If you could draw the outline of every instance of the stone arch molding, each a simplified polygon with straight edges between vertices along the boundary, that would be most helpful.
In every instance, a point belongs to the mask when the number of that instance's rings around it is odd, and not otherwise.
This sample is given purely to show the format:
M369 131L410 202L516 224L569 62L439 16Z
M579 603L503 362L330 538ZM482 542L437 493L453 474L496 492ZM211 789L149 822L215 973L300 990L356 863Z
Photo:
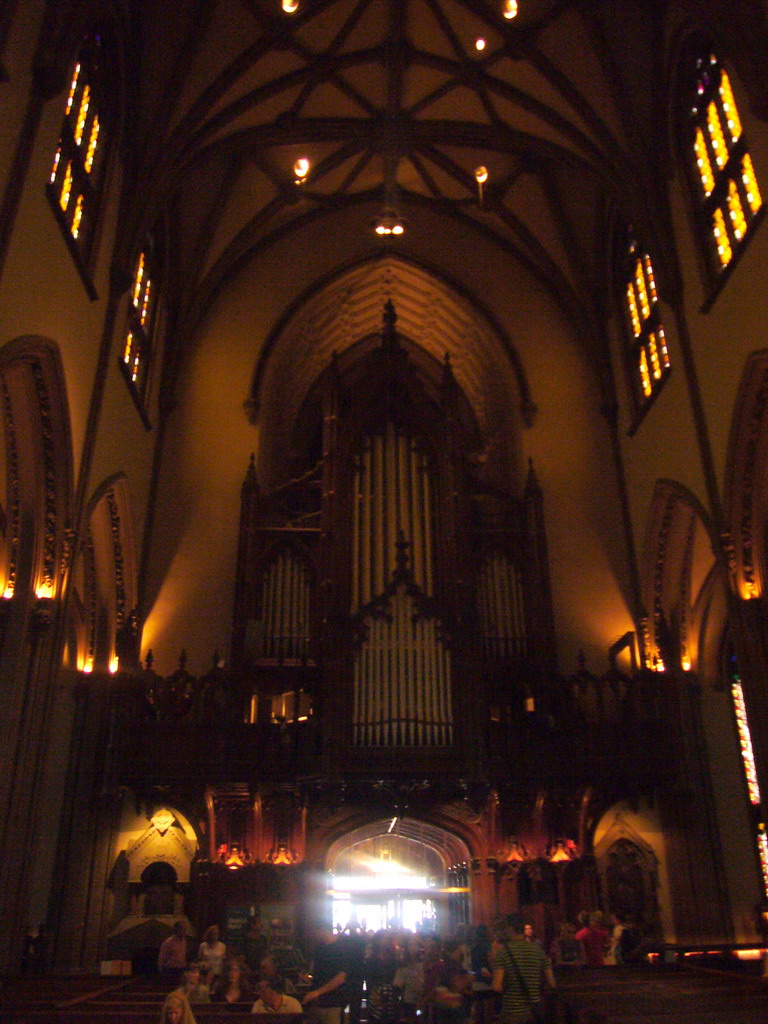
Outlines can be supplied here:
M470 852L465 842L457 836L446 829L415 818L405 817L397 821L397 834L402 838L422 843L437 853L441 858L447 870L452 864L470 861ZM325 868L332 872L340 854L351 846L369 839L388 835L392 819L378 819L338 835L328 848L325 859Z
M687 670L697 666L702 624L707 604L699 599L707 590L712 577L718 570L713 533L709 517L696 496L683 485L674 480L660 479L656 484L651 504L644 548L642 583L642 598L647 617L647 626L644 641L644 658L650 668L675 667Z
M69 531L73 496L73 468L70 420L63 366L58 345L49 338L25 335L9 342L0 349L0 399L2 403L6 452L5 567L4 593L8 598L30 586L38 596L54 597L59 587L61 572L71 552Z
M168 864L175 870L178 884L189 884L191 865L198 848L198 841L195 833L188 821L181 813L168 807L162 807L154 813L146 830L126 848L125 853L129 866L127 883L141 883L143 873L152 863L161 862Z
M88 533L80 556L85 594L80 595L83 606L83 626L78 661L88 667L117 668L119 658L133 652L121 650L121 637L127 637L130 647L131 619L137 604L137 570L129 485L124 473L119 473L105 481L97 490L90 504L87 517Z
M384 306L390 300L394 305L398 335L440 365L448 355L457 383L471 405L482 432L490 444L505 432L517 435L523 425L531 425L535 412L518 353L500 326L455 286L425 269L393 254L350 267L334 278L311 288L265 342L254 372L247 409L252 421L270 425L268 437L262 438L259 457L260 479L269 482L277 466L284 462L286 443L303 402L335 355L340 355L367 338L376 339L381 335Z
M768 517L768 348L753 353L745 364L733 414L725 478L725 520L728 531L731 579L735 591L746 600L762 596L766 586L766 528Z
M611 881L612 859L621 860L624 852L631 851L632 873L637 877L627 879L628 888L636 890L634 895L639 904L634 910L640 914L643 926L649 934L653 934L658 925L659 917L658 891L659 885L659 859L655 851L638 830L633 821L620 809L611 824L595 845L594 852L604 892L615 900L618 896L612 890ZM627 908L618 905L610 908L616 912L626 912Z

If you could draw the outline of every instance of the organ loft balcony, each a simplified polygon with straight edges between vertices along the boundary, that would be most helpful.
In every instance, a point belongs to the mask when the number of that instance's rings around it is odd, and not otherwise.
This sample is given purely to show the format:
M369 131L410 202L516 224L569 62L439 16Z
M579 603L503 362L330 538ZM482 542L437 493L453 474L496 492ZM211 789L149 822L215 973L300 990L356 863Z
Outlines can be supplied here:
M183 664L169 677L159 676L150 665L136 675L119 677L108 690L98 688L91 677L81 684L83 698L101 708L109 724L115 775L104 783L148 788L154 785L188 785L192 779L212 784L309 781L329 775L353 780L387 776L436 776L512 781L526 787L600 785L641 790L675 780L683 718L697 713L697 687L686 677L674 681L664 673L641 670L630 677L613 671L599 678L583 670L569 677L522 675L512 682L480 680L464 698L454 700L451 729L435 735L422 734L422 742L403 743L403 731L370 730L364 738L353 729L353 710L342 694L329 695L331 684L314 662L279 666L258 666L246 675L217 664L201 678L191 675Z

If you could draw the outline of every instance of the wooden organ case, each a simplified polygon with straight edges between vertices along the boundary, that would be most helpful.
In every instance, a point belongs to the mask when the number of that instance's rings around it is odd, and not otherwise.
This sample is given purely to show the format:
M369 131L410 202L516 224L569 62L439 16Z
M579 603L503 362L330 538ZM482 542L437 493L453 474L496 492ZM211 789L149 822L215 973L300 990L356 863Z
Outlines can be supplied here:
M442 365L398 336L394 307L387 303L381 339L370 339L334 358L306 398L294 428L284 483L262 495L253 458L243 486L233 639L233 661L242 692L246 721L270 720L315 738L317 775L322 777L431 776L442 771L455 778L482 779L487 771L489 723L511 717L529 701L537 681L554 670L554 638L541 495L531 469L520 498L488 487L477 468L483 443L475 416L446 359Z

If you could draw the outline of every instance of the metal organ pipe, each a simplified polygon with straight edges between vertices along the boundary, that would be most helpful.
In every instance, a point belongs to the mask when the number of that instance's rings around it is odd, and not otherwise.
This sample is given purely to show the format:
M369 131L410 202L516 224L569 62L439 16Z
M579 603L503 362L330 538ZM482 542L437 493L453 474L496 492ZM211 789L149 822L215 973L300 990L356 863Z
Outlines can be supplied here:
M264 633L261 652L264 656L280 660L289 659L298 660L307 652L309 637L310 599L310 588L309 575L305 565L291 551L281 551L270 564L266 572L262 587L262 618Z
M525 651L525 627L521 578L519 571L507 554L502 552L495 552L486 558L478 578L478 608L480 614L483 646L489 656L498 658L507 657L519 658Z
M443 744L451 742L450 660L438 635L436 619L420 616L418 602L402 583L394 584L400 533L408 544L406 564L410 575L424 599L432 595L432 501L428 457L415 439L388 423L383 433L367 438L355 463L353 525L352 611L356 613L387 593L386 618L377 611L365 619L367 631L354 660L354 740L359 745L392 746Z

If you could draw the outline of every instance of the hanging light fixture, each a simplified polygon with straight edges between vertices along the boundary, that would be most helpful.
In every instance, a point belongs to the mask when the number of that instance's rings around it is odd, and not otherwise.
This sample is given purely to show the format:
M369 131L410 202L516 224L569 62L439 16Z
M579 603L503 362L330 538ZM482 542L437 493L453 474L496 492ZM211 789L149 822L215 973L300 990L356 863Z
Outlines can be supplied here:
M289 14L293 14L297 12L299 8L299 0L282 0L282 8L285 13Z
M402 220L396 210L392 209L385 209L377 219L374 224L374 231L378 236L401 235L405 232L405 227Z
M502 12L505 19L510 20L514 19L518 13L518 0L504 0Z
M378 218L374 221L373 229L378 236L382 237L403 235L405 231L405 224L400 214L399 210L397 180L397 169L398 159L396 145L392 139L387 139L383 152L384 172L384 201L382 211Z
M304 184L311 168L311 164L308 158L304 157L300 157L295 162L293 168L294 176L294 180L297 185Z
M484 196L483 187L488 178L488 171L486 166L480 165L475 170L475 177L478 187L478 197L480 205L482 206Z

